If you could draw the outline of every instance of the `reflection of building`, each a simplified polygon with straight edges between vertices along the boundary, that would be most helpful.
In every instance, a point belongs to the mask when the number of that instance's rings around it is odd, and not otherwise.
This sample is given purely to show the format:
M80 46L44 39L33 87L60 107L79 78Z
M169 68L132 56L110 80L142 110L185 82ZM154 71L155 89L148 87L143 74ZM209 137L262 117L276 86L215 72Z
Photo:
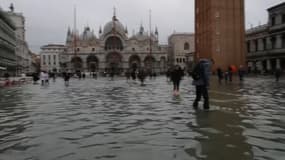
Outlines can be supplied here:
M277 68L285 69L285 3L282 3L278 5L268 9L269 15L269 20L268 24L260 26L247 30L247 57L248 65L252 70L260 72L273 71Z
M16 29L15 31L16 35L16 56L17 70L18 74L23 73L25 73L29 72L30 64L29 62L31 62L31 57L29 53L30 52L25 37L25 20L24 16L20 13L15 13L14 10L13 6L11 5L10 9L12 10L8 12L6 12L15 25Z
M49 72L61 72L60 65L60 59L61 55L64 51L65 50L65 46L64 45L54 44L50 44L48 45L42 46L41 49L40 57L41 63L41 69L46 71Z
M157 29L151 34L147 33L142 25L140 27L139 32L131 36L128 35L128 30L117 18L114 13L113 19L105 25L103 31L100 27L98 38L89 27L85 27L83 33L79 35L78 33L69 29L67 34L66 45L65 44L66 49L61 57L62 67L70 71L87 71L94 72L92 71L107 72L112 71L119 73L129 68L135 69L140 67L144 67L149 71L163 72L166 70L167 54L167 48L158 44L158 33Z
M16 37L14 32L16 28L15 27L13 23L9 18L5 12L3 12L0 8L0 78L5 72L9 72L11 74L9 75L14 75L16 70L16 57L15 53L16 41Z
M196 54L197 58L212 58L216 61L216 66L219 66L225 69L230 65L237 65L237 66L245 64L245 39L244 10L244 0L195 0L195 17L196 21L195 28L195 36Z
M169 57L170 65L178 65L185 69L191 69L191 64L193 64L195 48L195 42L194 44L195 39L194 38L194 34L190 33L175 33L171 35L170 36L168 40L169 46Z

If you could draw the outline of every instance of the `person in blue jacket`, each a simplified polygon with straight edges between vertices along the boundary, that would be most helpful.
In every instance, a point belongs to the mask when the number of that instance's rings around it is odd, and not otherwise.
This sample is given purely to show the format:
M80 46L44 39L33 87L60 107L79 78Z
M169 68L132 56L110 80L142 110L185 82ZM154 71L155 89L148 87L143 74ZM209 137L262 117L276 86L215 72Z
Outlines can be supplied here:
M204 108L205 110L209 110L209 101L208 88L210 84L211 68L211 67L214 62L211 58L211 60L205 59L200 59L198 63L194 68L197 68L193 70L197 70L194 72L198 72L196 78L192 78L194 79L192 84L196 87L196 97L193 104L194 109L198 109L198 104L201 99L202 95L204 99Z

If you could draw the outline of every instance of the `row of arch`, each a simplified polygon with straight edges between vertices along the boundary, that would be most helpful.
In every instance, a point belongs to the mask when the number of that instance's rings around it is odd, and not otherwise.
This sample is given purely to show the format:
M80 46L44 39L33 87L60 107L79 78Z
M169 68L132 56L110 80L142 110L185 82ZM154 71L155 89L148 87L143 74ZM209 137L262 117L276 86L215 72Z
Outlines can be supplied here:
M129 67L132 68L140 68L143 62L146 68L152 68L154 67L156 62L157 62L155 58L151 55L146 56L143 61L140 59L142 58L137 55L131 55L129 59ZM107 55L106 58L107 67L110 68L121 68L122 62L122 55L116 52L112 52ZM88 70L93 71L98 69L99 67L99 59L94 55L89 55L86 60L87 64ZM83 64L83 61L81 57L76 56L72 58L71 62L75 68L82 68ZM166 65L166 59L164 56L160 58L160 62L162 66L159 67L165 67Z

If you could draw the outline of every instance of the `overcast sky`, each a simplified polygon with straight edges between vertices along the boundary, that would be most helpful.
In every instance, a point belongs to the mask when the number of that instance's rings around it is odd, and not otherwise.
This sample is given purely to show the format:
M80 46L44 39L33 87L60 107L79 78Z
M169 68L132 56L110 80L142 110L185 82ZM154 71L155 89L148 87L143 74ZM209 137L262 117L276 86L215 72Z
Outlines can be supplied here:
M175 31L178 32L194 32L194 0L1 0L0 7L5 10L8 10L10 3L13 3L15 8L15 12L22 12L26 19L26 37L31 50L38 53L40 46L52 43L64 43L68 26L73 27L73 13L74 7L76 4L77 12L77 28L81 31L83 30L84 26L89 25L95 32L98 37L98 31L100 26L104 27L105 23L111 20L113 13L113 8L117 7L117 17L123 24L127 26L130 36L135 29L136 33L141 23L145 26L145 30L149 30L149 10L152 9L152 21L153 27L158 26L160 43L164 44L167 43L167 37ZM248 29L251 25L255 26L266 23L267 23L267 13L266 9L279 3L284 2L284 0L246 0L246 26Z

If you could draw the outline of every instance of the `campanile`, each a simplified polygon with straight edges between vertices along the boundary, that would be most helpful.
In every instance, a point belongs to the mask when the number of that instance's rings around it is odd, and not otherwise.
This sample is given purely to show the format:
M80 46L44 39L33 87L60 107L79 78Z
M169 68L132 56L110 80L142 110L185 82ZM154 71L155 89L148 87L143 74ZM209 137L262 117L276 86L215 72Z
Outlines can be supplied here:
M195 0L195 34L196 58L213 58L215 61L215 67L221 67L225 70L229 65L234 65L236 66L245 65L245 25L244 23L245 19L244 12L244 0Z

